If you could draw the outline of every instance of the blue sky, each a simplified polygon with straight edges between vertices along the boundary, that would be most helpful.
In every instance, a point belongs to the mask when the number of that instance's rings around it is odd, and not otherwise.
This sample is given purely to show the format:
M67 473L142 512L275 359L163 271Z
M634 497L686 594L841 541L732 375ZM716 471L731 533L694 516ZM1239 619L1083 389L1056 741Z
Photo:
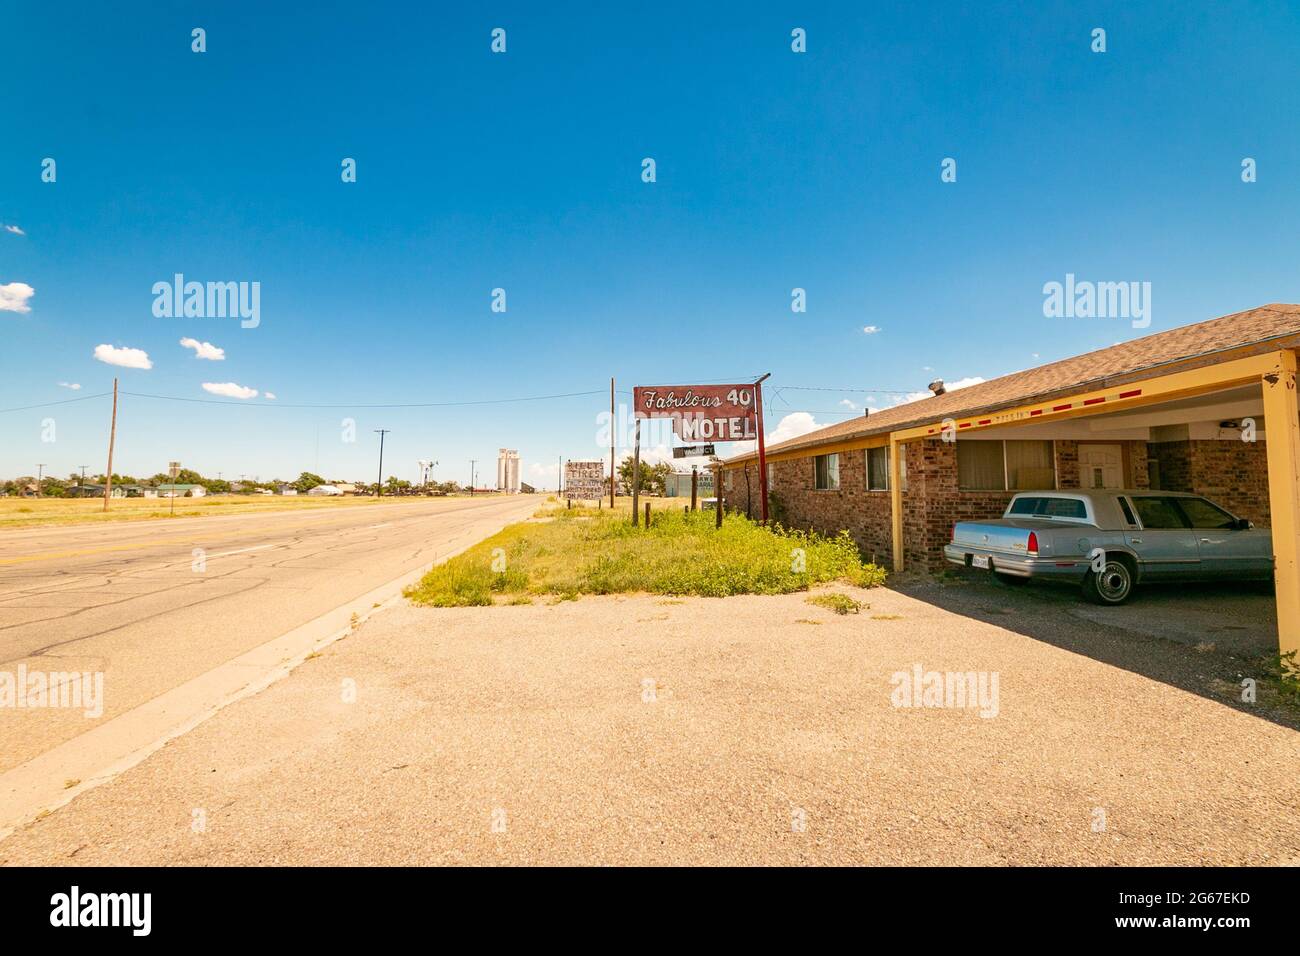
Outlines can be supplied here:
M845 386L907 394L932 380L992 376L1272 301L1298 301L1299 12L1283 3L1061 4L658 4L592 12L588 5L264 4L8 5L0 17L6 44L0 194L0 229L0 286L31 311L0 311L0 410L96 395L123 381L115 470L150 475L175 458L206 473L370 479L375 470L375 428L388 428L384 471L414 479L418 457L438 459L437 477L467 481L471 457L491 480L498 446L519 448L525 481L553 485L557 457L599 457L596 416L607 406L607 386L722 380L770 372L767 430L851 414L844 402L890 405L897 395L799 391L788 386ZM109 404L102 398L0 414L0 476L103 468ZM1065 278L1152 283L1151 328L1137 331L1124 319L1044 318L1042 286ZM179 272L191 280L260 282L260 326L244 330L234 318L156 318L151 287ZM152 369L115 368L92 357L98 344L147 351ZM527 403L382 409L360 405L469 402L576 392L598 394ZM260 392L247 402L206 393L202 383L235 383ZM177 343L186 336L222 348L224 361L203 361ZM357 183L340 182L342 158L357 159ZM191 52L191 28L207 30L207 53ZM490 52L492 28L506 29L507 53ZM807 289L807 312L790 311L792 288ZM1241 182L1242 158L1257 160L1258 182ZM791 52L792 28L807 30L807 53ZM957 159L957 182L940 182L943 158ZM508 312L491 312L491 290L506 289ZM56 158L57 182L41 182L42 158ZM1090 51L1092 28L1106 29L1106 53ZM642 158L656 159L657 182L641 182ZM356 419L357 442L342 441L342 419Z

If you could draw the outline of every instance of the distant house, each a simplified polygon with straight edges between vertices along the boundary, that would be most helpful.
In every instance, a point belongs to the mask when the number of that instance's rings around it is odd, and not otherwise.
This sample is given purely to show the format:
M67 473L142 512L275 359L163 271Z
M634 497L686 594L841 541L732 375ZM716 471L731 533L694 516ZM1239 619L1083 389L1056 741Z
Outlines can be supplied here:
M285 496L296 496L298 492L297 488L291 485L285 484L281 484L278 488L278 494Z
M692 476L690 471L675 471L665 476L665 497L690 497L691 491ZM697 494L700 498L713 495L713 476L709 471L701 469L698 474Z
M202 497L206 495L206 488L198 484L176 483L162 483L157 486L156 491L158 497L166 498L183 497Z
M357 484L346 482L336 482L332 485L342 494L358 494L361 492Z
M86 483L80 486L71 486L67 489L69 496L77 497L100 498L104 496L105 488L104 484ZM114 483L110 492L110 497L115 498L130 497L129 486Z
M321 484L310 489L306 492L310 496L341 496L344 492L338 487L333 485Z

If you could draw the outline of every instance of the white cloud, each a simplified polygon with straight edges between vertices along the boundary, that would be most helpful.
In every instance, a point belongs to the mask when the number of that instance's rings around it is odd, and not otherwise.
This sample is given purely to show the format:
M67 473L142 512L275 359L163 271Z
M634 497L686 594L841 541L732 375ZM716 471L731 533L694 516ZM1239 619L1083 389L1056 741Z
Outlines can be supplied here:
M844 407L850 410L856 410L858 407L856 403L846 398L840 400L839 404Z
M269 400L275 400L277 396L273 393L268 391L264 393L264 397Z
M881 331L881 327L873 325L868 325L863 328L863 332L866 334L871 335L875 334Z
M145 369L152 369L152 363L144 350L124 347L116 348L106 344L100 344L95 347L93 355L95 359L107 364L130 368Z
M72 390L80 390L81 386L79 383L58 382L58 386Z
M26 236L26 232L17 225L7 224L3 226L5 230L13 234L21 236Z
M766 437L767 444L774 444L795 438L827 426L815 422L812 414L805 412L795 412L786 415L781 419L776 428Z
M659 444L653 447L647 447L643 446L641 450L641 460L646 463L653 465L666 461L670 463L673 461L671 447L666 444Z
M559 471L559 463L544 464L533 462L528 466L528 472L531 477L540 481L554 481Z
M230 382L225 383L202 383L202 388L211 394L240 399L249 399L258 396L258 390Z
M27 313L31 311L27 301L34 295L35 289L23 282L12 282L0 286L0 311L8 311L20 313Z
M766 435L766 446L770 447L778 443L796 438L828 426L816 422L812 414L807 412L794 412L786 415L780 420L775 429ZM756 451L756 441L732 443L720 452L722 458L727 458Z
M224 350L207 342L201 342L193 338L186 337L179 340L179 344L183 347L193 349L197 359L220 361L225 359Z

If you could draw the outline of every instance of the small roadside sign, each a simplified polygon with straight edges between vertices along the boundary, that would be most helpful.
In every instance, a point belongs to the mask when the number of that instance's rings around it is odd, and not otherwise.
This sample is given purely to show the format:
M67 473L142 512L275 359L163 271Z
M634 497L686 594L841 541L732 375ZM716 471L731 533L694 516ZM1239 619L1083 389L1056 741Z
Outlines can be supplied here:
M673 448L673 458L679 458L705 456L713 456L715 453L715 446L711 444L705 444L703 445L696 445L680 446Z

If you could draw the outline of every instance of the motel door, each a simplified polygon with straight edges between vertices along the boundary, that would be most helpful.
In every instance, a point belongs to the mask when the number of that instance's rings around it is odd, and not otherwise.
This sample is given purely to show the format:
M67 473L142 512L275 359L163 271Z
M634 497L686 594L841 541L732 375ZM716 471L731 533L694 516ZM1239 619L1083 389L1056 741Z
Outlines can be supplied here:
M1087 489L1114 489L1123 487L1123 458L1121 445L1115 444L1084 444L1079 445L1080 486Z

